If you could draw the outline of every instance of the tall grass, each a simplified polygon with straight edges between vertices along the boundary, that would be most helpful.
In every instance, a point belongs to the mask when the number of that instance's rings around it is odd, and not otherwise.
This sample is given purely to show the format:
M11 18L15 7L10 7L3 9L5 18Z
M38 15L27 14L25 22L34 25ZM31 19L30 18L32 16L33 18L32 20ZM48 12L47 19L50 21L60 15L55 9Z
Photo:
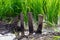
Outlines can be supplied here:
M60 0L0 0L0 20L2 18L11 17L15 17L16 15L20 15L20 12L23 12L24 16L24 20L26 23L28 19L27 18L27 12L32 12L34 19L35 20L37 21L38 19L38 14L42 14L44 17L45 21L49 21L48 22L53 24L57 24L58 19L58 15L60 10L59 7L60 9L60 3L59 5L60 1Z

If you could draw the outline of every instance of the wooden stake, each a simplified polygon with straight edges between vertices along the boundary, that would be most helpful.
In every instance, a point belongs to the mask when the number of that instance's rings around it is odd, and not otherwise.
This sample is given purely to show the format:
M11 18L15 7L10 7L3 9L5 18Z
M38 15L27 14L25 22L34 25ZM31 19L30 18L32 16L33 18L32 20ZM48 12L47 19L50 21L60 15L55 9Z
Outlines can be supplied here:
M36 33L42 34L40 33L42 33L42 28L43 20L43 16L42 15L38 15L38 27Z
M23 36L24 32L24 20L23 13L20 13L20 21L21 27L20 28Z
M29 34L32 34L33 32L33 24L32 13L30 12L28 12L28 22L29 30Z

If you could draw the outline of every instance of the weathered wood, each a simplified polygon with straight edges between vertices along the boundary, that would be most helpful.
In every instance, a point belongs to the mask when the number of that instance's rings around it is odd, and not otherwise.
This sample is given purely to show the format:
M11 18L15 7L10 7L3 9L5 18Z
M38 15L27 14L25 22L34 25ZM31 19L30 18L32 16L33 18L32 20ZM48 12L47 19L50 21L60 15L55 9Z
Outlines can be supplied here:
M20 28L23 36L24 32L24 19L22 11L20 14L20 23L21 25Z
M31 35L33 32L33 24L32 13L30 12L28 12L28 20L29 32Z
M42 28L43 20L43 16L42 15L38 15L38 27L36 33L42 34L40 33L42 33Z

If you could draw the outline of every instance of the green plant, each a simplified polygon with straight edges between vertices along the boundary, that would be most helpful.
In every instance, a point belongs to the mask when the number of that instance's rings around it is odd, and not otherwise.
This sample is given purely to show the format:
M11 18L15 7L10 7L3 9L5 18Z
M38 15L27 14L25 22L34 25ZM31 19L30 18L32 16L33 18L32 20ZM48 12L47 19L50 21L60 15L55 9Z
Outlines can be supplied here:
M47 21L48 21L53 24L57 25L58 20L58 16L59 6L59 0L50 0L52 1L48 0L44 0L43 3L44 4L43 7L44 13L46 18L44 19ZM47 24L51 26L53 25Z
M27 24L28 17L27 16L27 12L32 12L32 14L34 18L35 21L39 20L38 19L38 14L42 14L44 17L45 21L51 22L48 24L50 25L50 23L54 24L58 25L57 24L58 20L58 15L60 12L59 13L60 9L60 0L0 0L0 19L6 19L8 17L14 17L18 15L20 15L21 12L23 12L24 16L24 20Z
M60 36L55 36L54 35L53 40L60 40Z

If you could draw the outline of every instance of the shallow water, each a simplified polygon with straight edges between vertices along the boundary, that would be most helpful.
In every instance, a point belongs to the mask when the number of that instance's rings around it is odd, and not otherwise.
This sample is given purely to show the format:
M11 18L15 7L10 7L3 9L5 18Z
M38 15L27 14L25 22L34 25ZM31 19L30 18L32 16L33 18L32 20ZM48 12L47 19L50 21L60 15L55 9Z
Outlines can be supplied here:
M2 35L0 33L0 40L12 40L16 37L15 34L9 33L8 34ZM54 31L50 30L43 29L42 31L44 32L41 34L47 34L48 32L52 32ZM25 35L29 35L29 32L27 31L25 31ZM41 37L45 39L46 36L43 36L45 37ZM32 34L35 35L35 33ZM40 39L39 37L38 39ZM20 35L21 35L21 34L20 33ZM47 37L48 37L48 36L47 35ZM34 36L34 38L35 38L35 37ZM56 38L56 37L55 36L55 38ZM24 38L23 37L23 39L24 39ZM58 39L58 38L57 37L57 39ZM42 38L42 40L43 40L43 39Z
M0 34L0 40L13 40L15 37L15 35L10 33L3 35Z

